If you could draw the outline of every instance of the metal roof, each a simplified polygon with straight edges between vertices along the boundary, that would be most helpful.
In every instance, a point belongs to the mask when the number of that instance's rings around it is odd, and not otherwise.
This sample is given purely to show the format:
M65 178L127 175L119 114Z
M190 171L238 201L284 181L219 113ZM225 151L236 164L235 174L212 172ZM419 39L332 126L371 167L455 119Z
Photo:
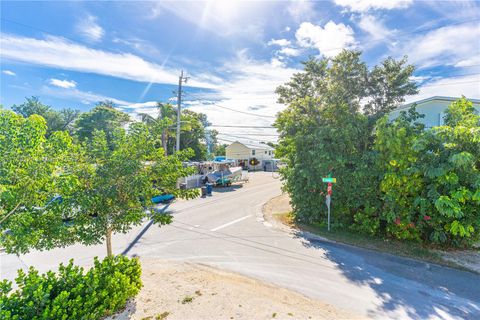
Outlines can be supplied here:
M271 150L273 151L275 149L266 144L250 142L241 142L237 140L231 144L236 143L238 143L243 145L248 148L253 149Z

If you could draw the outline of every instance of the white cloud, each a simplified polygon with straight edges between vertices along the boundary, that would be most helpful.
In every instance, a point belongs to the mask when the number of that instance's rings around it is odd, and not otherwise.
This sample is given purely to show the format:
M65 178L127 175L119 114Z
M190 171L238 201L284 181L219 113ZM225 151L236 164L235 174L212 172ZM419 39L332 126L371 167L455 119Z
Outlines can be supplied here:
M358 22L358 26L364 31L371 35L371 39L374 41L381 40L391 36L392 32L387 28L385 26L382 21L375 17L371 15L361 15L360 19Z
M276 45L282 47L288 46L292 44L291 43L289 40L285 39L271 39L267 44L271 46L272 45Z
M279 54L283 54L284 55L294 57L294 56L298 56L303 52L299 49L294 48L286 47L278 51Z
M475 64L480 54L480 48L479 44L480 34L480 25L477 23L471 23L444 27L416 37L412 37L400 48L395 49L397 52L408 53L409 61L416 64L421 68L436 66L455 65L460 67Z
M97 23L97 17L90 15L88 15L85 17L76 24L76 29L79 34L83 37L88 40L94 42L100 41L103 37L105 33L104 29Z
M16 75L13 71L7 70L3 70L2 73L3 73L10 76L14 76Z
M251 41L253 40L259 42L263 39L265 21L264 15L269 13L273 3L266 1L221 0L223 1L157 1L154 5L155 10L163 15L174 16L191 24L198 28L194 32L208 31L222 37L234 37L245 38Z
M119 105L128 105L132 103L123 100L90 92L81 91L75 88L55 88L47 86L44 86L41 91L43 94L56 97L57 98L63 98L81 101L81 102L85 104L94 103L106 100L109 100Z
M467 98L480 99L480 75L471 75L468 76L440 79L434 81L430 81L419 87L419 94L413 96L409 96L406 102L407 103L419 100L433 96L445 96L460 97L464 94Z
M277 103L277 96L274 89L288 81L294 73L300 70L287 67L278 59L273 57L271 61L258 61L249 57L246 50L242 50L232 59L224 62L216 71L220 74L226 74L230 75L215 90L203 93L192 93L184 102L184 108L197 112L205 113L212 124L235 125L270 126L275 120L275 115L286 107ZM230 135L251 133L256 134L270 134L275 133L275 129L259 128L215 128L221 133ZM133 115L143 112L156 115L155 102L150 101L144 103L125 105L121 107ZM271 136L254 136L244 140L269 141L275 142L276 137ZM223 107L258 115L249 115L228 110ZM231 137L227 139L238 140Z
M334 56L340 52L344 48L350 48L355 45L354 33L351 27L341 23L337 24L330 20L324 27L307 22L302 23L296 33L296 37L300 45L307 48L314 48L318 49L320 53L328 57Z
M351 11L358 12L365 12L371 10L380 10L403 9L409 7L413 2L413 0L335 0L335 3L340 6L344 7Z
M471 67L479 67L480 65L480 55L476 55L463 60L462 60L458 62L453 66L458 67L464 67L466 68Z
M14 61L19 61L37 65L53 67L69 70L84 72L88 72L105 75L136 81L146 82L174 84L178 82L178 78L179 70L169 69L160 65L147 61L138 56L128 53L115 53L86 47L59 37L49 37L44 40L1 33L0 36L0 45L2 48L0 55L3 59L8 59ZM193 75L189 85L193 86L213 88L215 85L211 83L197 80L194 78L201 79L202 75Z
M53 78L49 80L49 82L51 85L59 87L69 89L67 88L72 88L76 87L76 83L75 81L63 80Z
M293 19L297 22L304 21L308 21L313 18L314 18L315 14L314 3L313 1L303 0L298 0L294 1L291 1L287 7L287 11Z

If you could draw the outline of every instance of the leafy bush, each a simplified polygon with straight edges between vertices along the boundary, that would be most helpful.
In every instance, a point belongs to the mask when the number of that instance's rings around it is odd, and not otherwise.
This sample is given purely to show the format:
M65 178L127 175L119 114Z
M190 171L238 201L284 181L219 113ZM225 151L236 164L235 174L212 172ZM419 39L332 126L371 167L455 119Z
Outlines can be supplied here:
M102 262L95 258L93 267L85 273L83 268L74 265L72 259L67 266L61 264L57 273L50 271L44 274L39 274L32 266L26 274L23 270L18 270L18 276L15 281L18 286L18 290L12 291L12 285L11 281L3 280L0 284L0 319L7 319L90 319L99 319L105 316L112 314L125 306L127 300L137 295L142 285L141 280L141 267L138 259L130 259L124 256L106 257Z
M480 119L470 102L463 98L453 103L446 112L445 125L426 130L418 121L420 116L413 108L392 122L387 116L406 96L417 92L414 84L409 79L415 69L404 60L396 61L389 58L370 71L360 59L360 52L345 50L332 59L311 59L305 63L305 72L294 74L290 82L277 88L280 103L288 104L287 108L278 114L275 124L280 136L276 154L288 165L280 170L284 190L290 193L295 220L314 224L326 220L325 192L326 187L321 178L330 175L338 179L333 188L333 225L338 228L345 226L362 233L449 246L469 246L480 238Z

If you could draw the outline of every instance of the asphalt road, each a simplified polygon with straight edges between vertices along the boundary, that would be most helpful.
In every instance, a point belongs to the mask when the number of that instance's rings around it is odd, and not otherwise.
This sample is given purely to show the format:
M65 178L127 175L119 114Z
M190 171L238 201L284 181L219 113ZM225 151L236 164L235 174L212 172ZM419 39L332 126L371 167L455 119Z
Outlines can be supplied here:
M167 208L174 216L174 223L160 228L148 222L125 235L115 235L113 242L116 253L174 260L204 263L237 272L300 292L304 294L358 314L380 319L480 319L480 275L424 263L380 253L326 242L310 238L302 233L290 234L274 228L264 220L261 211L262 205L271 198L280 194L280 181L273 178L271 173L260 172L250 175L250 182L242 186L234 186L229 189L215 189L212 197L176 202ZM93 256L105 256L105 246L86 247L79 245L45 252L34 252L20 257L4 254L0 256L1 277L14 279L16 269L32 265L43 271L53 269L61 262L66 262L73 257L78 264L89 264Z

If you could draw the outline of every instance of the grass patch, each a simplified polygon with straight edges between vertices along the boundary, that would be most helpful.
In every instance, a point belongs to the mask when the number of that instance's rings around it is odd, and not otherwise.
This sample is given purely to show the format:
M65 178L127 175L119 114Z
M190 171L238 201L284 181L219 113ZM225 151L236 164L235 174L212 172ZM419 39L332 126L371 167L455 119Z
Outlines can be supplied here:
M401 241L393 239L387 239L370 236L345 229L333 229L329 232L326 226L319 224L308 224L295 222L294 217L292 213L284 213L282 214L275 214L274 217L283 223L291 227L295 227L301 230L307 231L333 241L358 247L388 253L394 255L406 257L464 270L468 269L456 263L443 259L439 253L432 250L433 249L418 243L410 241Z
M194 298L190 296L186 296L186 298L185 296L181 303L184 304L190 303L192 302Z
M155 320L163 320L167 318L170 313L171 312L166 311L160 314L158 314L155 316Z

